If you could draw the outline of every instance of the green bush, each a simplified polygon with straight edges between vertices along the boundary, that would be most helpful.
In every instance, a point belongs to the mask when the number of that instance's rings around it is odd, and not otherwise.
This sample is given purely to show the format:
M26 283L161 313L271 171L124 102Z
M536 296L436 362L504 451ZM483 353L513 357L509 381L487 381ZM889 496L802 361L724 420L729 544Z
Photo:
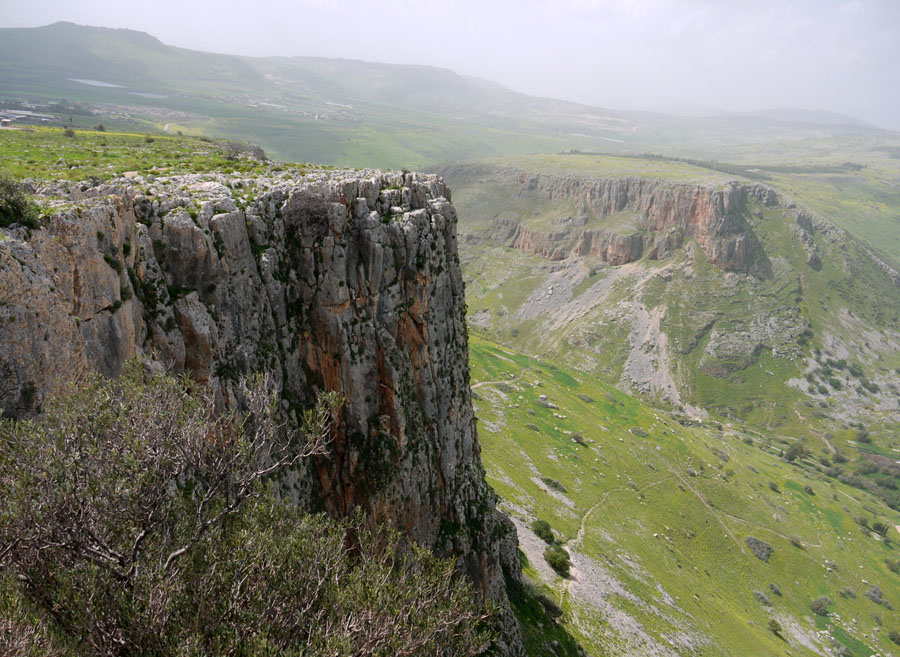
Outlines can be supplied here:
M18 223L31 228L39 228L39 212L37 207L29 200L24 191L17 182L5 173L0 172L0 227L7 227L14 223Z
M543 555L548 564L560 575L568 578L570 570L570 557L567 551L561 546L555 544L544 550Z
M531 527L535 534L545 542L549 544L552 544L556 541L552 530L548 522L543 520L535 520Z
M279 494L273 476L283 474L307 456L325 453L339 401L325 394L319 407L306 413L301 427L282 425L271 411L275 406L267 379L242 387L248 415L216 414L214 400L188 381L148 376L136 361L115 382L92 378L63 398L46 401L44 417L31 421L0 421L0 599L0 636L16 653L68 657L122 655L193 657L217 656L470 654L483 650L489 640L488 612L457 574L456 565L406 541L395 532L371 526L361 514L340 521L303 512Z
M549 477L542 477L541 479L545 485L549 488L562 493L566 493L567 492L564 486L558 481Z
M748 536L745 540L746 545L757 558L767 563L773 550L769 544L752 536Z
M815 614L824 616L828 614L828 606L831 602L827 596L821 596L813 600L810 604L810 609Z

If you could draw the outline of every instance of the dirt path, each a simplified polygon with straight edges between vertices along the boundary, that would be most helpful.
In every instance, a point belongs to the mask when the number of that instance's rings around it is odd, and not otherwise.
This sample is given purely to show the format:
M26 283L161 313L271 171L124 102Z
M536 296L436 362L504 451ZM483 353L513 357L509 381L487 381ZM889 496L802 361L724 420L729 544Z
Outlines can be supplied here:
M471 389L475 389L482 386L489 385L498 385L502 383L514 383L520 380L528 369L524 369L517 375L512 378L499 380L485 381L478 382L470 386Z
M686 478L667 463L666 466L672 474L676 476L682 484L690 490L701 502L715 518L742 553L746 553L744 546L734 535L728 526L722 519L717 511L709 504L698 490L694 488Z

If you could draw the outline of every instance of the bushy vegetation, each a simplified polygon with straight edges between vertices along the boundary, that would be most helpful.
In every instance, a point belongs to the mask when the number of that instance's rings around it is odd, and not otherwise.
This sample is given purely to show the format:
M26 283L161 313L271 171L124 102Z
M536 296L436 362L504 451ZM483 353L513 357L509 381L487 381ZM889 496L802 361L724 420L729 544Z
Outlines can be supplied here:
M531 527L535 534L545 542L552 545L555 541L555 537L549 523L543 520L535 520Z
M810 610L817 615L828 615L828 606L832 601L826 596L820 596L812 601L810 604Z
M745 540L746 545L757 558L767 563L773 550L771 546L766 542L752 536L748 536Z
M543 555L548 564L560 575L568 578L571 564L569 555L565 548L557 544L553 544L544 550Z
M200 656L205 655L368 655L473 654L488 642L487 613L449 561L436 559L425 549L406 544L395 532L372 527L361 514L341 521L305 513L279 496L274 477L326 448L339 400L327 394L296 428L277 422L266 377L242 386L247 413L216 414L212 398L191 388L189 381L146 375L139 364L131 364L119 381L89 380L61 399L51 400L38 420L0 423L0 570L0 654Z
M0 227L6 227L14 223L18 223L31 228L38 228L39 210L28 198L21 186L11 177L7 173L0 171Z

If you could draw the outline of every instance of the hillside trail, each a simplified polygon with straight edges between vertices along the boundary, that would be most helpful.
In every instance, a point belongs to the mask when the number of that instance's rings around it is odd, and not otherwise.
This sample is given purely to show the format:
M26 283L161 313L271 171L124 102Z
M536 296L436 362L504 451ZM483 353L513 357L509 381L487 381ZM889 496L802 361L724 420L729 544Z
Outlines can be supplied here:
M687 488L695 495L720 524L731 539L742 553L747 554L744 546L734 535L728 526L722 519L717 511L712 507L698 490L692 486L687 479L670 465L666 464L667 469Z
M577 547L582 546L586 528L587 520L595 510L605 503L611 494L620 491L626 491L631 489L621 486L606 491L601 498L588 509L583 515L581 519L579 529L574 539L566 545L573 550ZM579 579L575 576L570 576L565 582L563 589L560 592L560 603L562 603L564 596L572 596L571 586ZM638 492L642 492L671 479L667 477L641 487Z
M520 380L528 370L529 372L531 368L526 368L521 370L519 374L513 377L508 379L485 381L478 382L470 386L471 389L475 389L487 385L498 385L502 383L514 383Z
M832 455L837 451L825 434L819 434L819 436L826 446ZM806 421L802 414L797 409L793 409L795 413L802 422Z

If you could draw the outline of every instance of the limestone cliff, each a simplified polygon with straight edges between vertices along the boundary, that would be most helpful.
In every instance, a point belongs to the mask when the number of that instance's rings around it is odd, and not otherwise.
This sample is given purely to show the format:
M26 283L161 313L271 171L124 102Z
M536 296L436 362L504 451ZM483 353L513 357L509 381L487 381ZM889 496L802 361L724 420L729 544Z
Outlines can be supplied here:
M682 184L633 177L592 179L517 172L516 179L519 196L546 200L563 199L574 202L581 216L573 220L574 226L551 232L536 230L513 220L496 221L492 240L500 239L511 246L558 261L571 255L596 257L612 265L623 265L641 258L662 259L681 246L686 238L696 240L709 259L722 270L761 274L757 240L745 215L747 197L756 198L765 204L776 204L776 194L767 187L732 184L719 188L704 185ZM629 229L604 227L604 219L625 212L633 213L633 223ZM586 225L593 217L600 227L577 227Z
M456 215L447 189L438 177L365 171L314 171L248 179L233 175L189 175L116 181L103 185L57 183L37 190L56 211L43 230L15 228L0 231L0 407L7 415L28 415L63 383L92 368L114 377L128 358L140 357L152 367L189 372L195 380L212 387L225 405L234 404L234 380L242 373L268 369L276 376L285 413L310 403L318 390L337 390L345 399L340 431L328 458L317 461L298 491L337 515L362 506L376 521L392 523L422 543L459 557L461 566L482 592L505 606L504 577L519 577L515 529L495 508L495 496L484 480L469 387L464 290L457 257ZM514 627L507 638L507 652L517 655L521 647Z

